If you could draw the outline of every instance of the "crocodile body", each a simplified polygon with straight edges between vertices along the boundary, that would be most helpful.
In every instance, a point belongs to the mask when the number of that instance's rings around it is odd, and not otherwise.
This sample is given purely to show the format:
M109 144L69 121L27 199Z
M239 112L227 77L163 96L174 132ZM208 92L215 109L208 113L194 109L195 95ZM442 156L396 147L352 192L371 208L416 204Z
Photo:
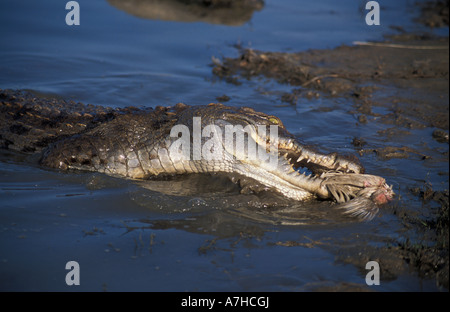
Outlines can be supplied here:
M40 163L44 166L64 170L71 169L95 171L133 179L146 179L161 176L196 173L224 173L237 174L253 180L264 188L278 192L294 200L331 199L338 202L345 212L366 219L372 218L378 210L378 206L392 199L393 193L382 177L365 174L362 166L354 159L333 154L322 154L303 145L288 131L277 117L257 112L250 108L238 108L215 104L200 106L188 106L180 103L172 107L157 107L153 109L140 109L134 108L114 109L38 97L23 92L0 90L0 147L28 153L41 153ZM256 131L244 133L245 146L252 142L269 156L276 159L275 164L255 158L246 158L247 148L239 149L223 145L227 125L239 130L247 126ZM201 129L210 126L220 131L210 135L195 136L196 126ZM183 136L189 152L175 154L184 146L179 144ZM268 137L270 125L277 128L277 137ZM214 158L204 157L201 151L214 153ZM172 131L177 126L186 132ZM309 173L302 173L300 168L307 168ZM211 138L219 139L211 144Z

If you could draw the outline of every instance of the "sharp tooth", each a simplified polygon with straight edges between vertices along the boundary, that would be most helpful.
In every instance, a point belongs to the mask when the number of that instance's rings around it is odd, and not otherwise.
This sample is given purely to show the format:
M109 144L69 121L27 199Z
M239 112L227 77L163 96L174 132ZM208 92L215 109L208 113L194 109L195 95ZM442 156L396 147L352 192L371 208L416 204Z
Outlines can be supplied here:
M297 160L297 162L300 162L303 158L303 157L301 154Z
M292 170L292 167L289 165L283 165L283 170L287 172Z
M287 151L284 155L284 158L287 158L288 154Z
M337 153L333 152L335 153L333 153L330 155L331 159L336 160L337 160L338 156L337 158Z
M293 146L293 144L291 141L288 145L288 147L290 150Z
M307 159L307 163L311 162L311 159Z

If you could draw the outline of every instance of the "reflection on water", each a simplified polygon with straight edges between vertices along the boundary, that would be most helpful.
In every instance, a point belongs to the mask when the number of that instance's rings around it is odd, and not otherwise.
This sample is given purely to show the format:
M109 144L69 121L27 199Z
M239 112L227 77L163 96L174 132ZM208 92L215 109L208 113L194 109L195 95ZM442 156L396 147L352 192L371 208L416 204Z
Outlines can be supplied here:
M264 4L262 0L240 0L236 1L230 0L153 0L106 0L113 6L130 14L141 18L183 22L204 22L212 24L221 24L235 26L241 25L250 20L254 11L258 11L262 9Z
M151 211L169 213L187 213L205 215L206 211L209 219L213 215L215 225L226 216L228 220L234 220L233 222L244 219L267 225L301 225L334 224L345 222L358 222L345 216L337 209L333 209L334 204L328 201L294 202L278 194L267 191L263 191L256 194L241 194L238 186L230 181L229 176L217 174L211 175L201 174L169 178L165 180L143 181L134 181L138 188L129 192L130 199L135 203ZM187 220L185 224L190 224L190 228L200 228L204 229L209 227L210 222L205 223L202 217ZM106 176L96 175L94 179L109 180ZM177 220L181 230L184 228L184 220ZM214 235L220 235L220 231L214 230ZM103 186L106 182L96 182ZM239 229L239 222L234 226Z

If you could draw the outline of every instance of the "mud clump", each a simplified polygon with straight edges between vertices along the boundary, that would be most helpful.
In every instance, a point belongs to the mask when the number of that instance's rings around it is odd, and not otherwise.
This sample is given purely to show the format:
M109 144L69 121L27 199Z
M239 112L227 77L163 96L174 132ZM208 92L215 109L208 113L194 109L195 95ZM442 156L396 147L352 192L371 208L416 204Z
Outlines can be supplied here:
M432 135L435 140L441 143L449 143L449 135L448 133L444 131L439 129L435 129Z
M442 27L449 26L449 0L439 1L427 1L424 3L418 5L421 7L421 17L417 19L417 21L427 26L432 28L437 27Z
M408 239L398 245L406 262L416 269L421 277L426 278L436 278L437 284L449 289L449 191L433 191L429 186L423 190L413 189L412 192L417 194L421 198L423 202L433 201L439 204L439 207L433 216L424 220L418 218L405 216L401 219L409 227L413 227L422 233L422 241L413 241Z
M407 127L411 129L418 129L431 126L441 129L448 129L448 95L449 61L448 38L434 38L404 34L391 37L389 41L378 43L359 43L354 46L341 46L331 50L310 50L296 53L266 52L249 49L241 49L240 54L237 58L224 58L223 61L214 60L213 74L231 83L239 85L243 79L250 79L254 77L263 76L294 87L291 92L283 93L280 100L296 105L302 97L308 99L322 96L346 98L353 103L360 120L364 123L368 116L381 117L373 112L375 107L384 107L390 112L383 117L383 122ZM402 58L398 57L400 51Z

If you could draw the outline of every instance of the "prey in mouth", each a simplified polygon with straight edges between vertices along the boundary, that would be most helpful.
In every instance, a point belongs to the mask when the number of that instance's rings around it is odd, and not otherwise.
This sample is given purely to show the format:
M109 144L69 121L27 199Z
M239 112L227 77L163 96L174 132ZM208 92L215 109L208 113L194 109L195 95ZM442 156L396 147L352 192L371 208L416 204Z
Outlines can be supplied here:
M378 212L380 206L392 200L395 194L384 178L375 175L365 174L362 166L355 156L341 156L336 153L323 154L299 142L293 135L288 132L280 120L276 117L263 114L248 108L242 108L238 111L233 111L222 116L223 119L244 125L276 125L279 133L275 139L269 137L264 133L257 132L250 136L259 145L265 146L267 151L277 151L275 156L272 152L272 157L277 157L276 166L271 166L266 162L254 160L242 160L234 165L234 170L255 180L271 189L281 193L285 196L296 200L303 201L314 199L331 199L337 203L336 207L342 210L345 214L365 220L371 220Z

